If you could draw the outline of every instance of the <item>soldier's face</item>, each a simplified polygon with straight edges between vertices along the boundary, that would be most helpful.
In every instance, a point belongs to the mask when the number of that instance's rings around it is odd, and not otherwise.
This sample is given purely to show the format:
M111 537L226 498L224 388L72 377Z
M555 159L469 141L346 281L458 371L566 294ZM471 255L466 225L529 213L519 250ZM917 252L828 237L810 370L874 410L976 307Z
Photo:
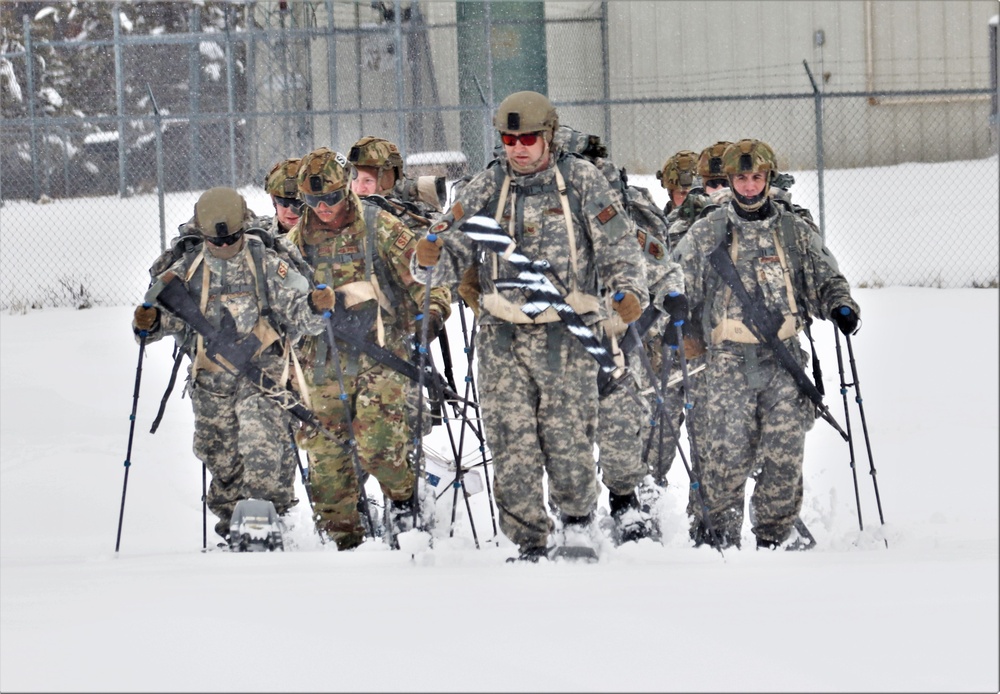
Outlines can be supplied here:
M534 173L541 170L547 166L549 149L547 141L542 133L538 133L538 137L530 145L526 145L520 137L516 139L513 145L504 144L505 153L512 167L517 173L524 174Z
M356 167L357 175L351 183L351 187L354 193L360 196L366 196L376 194L378 190L377 169L370 167Z
M731 183L734 190L742 196L746 198L753 198L761 193L765 188L767 181L767 172L754 172L750 173L739 173L731 177Z
M321 202L315 207L311 207L315 214L322 223L327 226L335 229L339 229L347 225L351 220L350 198L346 197L333 206L329 206L326 202Z
M299 218L298 208L293 205L287 205L278 204L273 194L272 201L274 204L275 214L281 227L284 231L288 231L298 222Z
M674 207L678 207L683 204L690 190L686 188L677 188L670 192L672 202Z

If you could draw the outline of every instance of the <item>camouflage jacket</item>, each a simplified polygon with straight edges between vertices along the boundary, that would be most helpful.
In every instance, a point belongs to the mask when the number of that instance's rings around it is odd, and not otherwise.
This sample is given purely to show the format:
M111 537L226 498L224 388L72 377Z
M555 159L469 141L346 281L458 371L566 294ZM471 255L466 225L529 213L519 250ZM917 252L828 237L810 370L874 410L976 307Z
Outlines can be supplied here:
M410 272L410 262L418 237L396 217L380 209L374 216L376 228L369 230L365 222L364 204L356 194L351 193L351 198L357 212L354 221L343 229L334 231L324 227L309 208L304 208L298 223L287 235L287 240L299 250L313 270L312 280L317 284L322 283L342 292L349 292L348 307L375 316L375 305L380 305L378 316L371 324L372 342L381 322L384 330L384 346L405 357L409 356L406 338L416 327L415 317L422 312L425 287L414 280ZM447 319L450 314L451 294L446 287L435 286L431 290L430 303L432 311ZM374 279L382 296L378 300L363 293Z
M757 340L746 333L743 307L709 262L709 254L721 245L736 252L735 266L744 285L753 297L755 284L760 284L767 308L784 316L790 335L779 333L785 340L801 330L808 316L828 319L833 309L843 305L860 312L851 296L848 282L840 272L836 260L809 225L797 215L773 204L769 216L759 221L748 221L736 214L732 201L695 222L673 253L674 259L682 266L692 316L700 315L702 334L715 349L737 351L738 343L753 343ZM727 234L732 236L732 244L728 242Z
M232 259L217 259L202 248L185 254L167 269L184 282L188 292L213 327L221 327L224 313L230 313L233 317L237 334L243 337L253 332L262 343L256 357L262 367L273 371L282 365L283 341L287 337L293 340L300 334L318 334L325 328L321 317L313 313L308 303L309 287L307 280L254 235L246 235L243 248ZM208 361L199 346L195 355L196 339L184 322L166 310L161 310L159 326L147 337L147 341L156 341L167 335L186 335L187 353L194 355L196 367L215 371L220 370L218 366ZM255 253L260 260L258 268Z
M603 173L587 160L563 154L559 161L566 182L573 229L567 230L563 206L556 182L556 156L543 171L527 175L511 174L511 183L501 212L496 211L508 167L502 158L464 185L451 208L430 229L444 241L444 253L434 272L434 280L443 284L458 282L467 267L478 266L481 289L482 323L525 322L518 314L526 299L522 289L497 290L493 280L512 275L504 260L490 252L482 253L458 227L466 217L484 215L495 218L517 243L521 253L534 260L546 260L553 266L550 275L557 287L584 300L575 307L585 322L592 324L609 316L610 296L619 291L632 292L644 306L648 296L644 261L636 239L634 226L626 213L618 195L611 189ZM500 317L483 302L494 299L513 310L511 318ZM427 280L428 270L417 267L414 259L412 267L419 280ZM573 235L577 255L574 275L569 233Z

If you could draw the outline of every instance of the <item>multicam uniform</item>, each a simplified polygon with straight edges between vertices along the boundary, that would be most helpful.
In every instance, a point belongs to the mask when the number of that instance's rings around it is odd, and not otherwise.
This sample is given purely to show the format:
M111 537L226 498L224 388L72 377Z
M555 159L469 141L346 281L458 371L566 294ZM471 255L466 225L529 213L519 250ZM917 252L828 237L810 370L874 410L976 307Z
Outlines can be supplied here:
M281 515L294 503L294 464L287 454L289 443L289 414L246 378L230 374L206 357L201 338L190 340L192 358L188 384L195 416L194 453L210 470L212 479L206 498L209 509L220 518L215 530L224 537L236 502L249 497L271 500ZM323 320L311 311L307 301L309 288L307 281L253 235L244 235L244 247L232 258L224 260L205 252L204 248L184 255L169 268L183 283L210 323L219 328L225 312L232 315L239 336L255 333L263 345L254 361L275 383L286 384L288 374L290 333L317 333L323 330ZM161 311L159 327L149 334L147 342L185 333L185 323L167 311ZM273 322L267 320L263 315L258 286L265 286ZM260 254L262 278L253 254Z
M751 502L756 513L754 532L759 542L780 543L787 538L801 507L804 440L815 419L815 408L766 345L760 345L745 326L743 307L708 262L708 256L719 244L726 244L742 281L751 293L759 282L768 308L786 316L786 323L779 335L804 367L807 358L796 337L808 315L826 318L836 306L849 306L857 313L847 282L823 242L800 217L770 203L765 218L752 222L737 214L734 200L695 223L672 254L682 266L693 315L700 315L701 329L708 341L708 358L703 394L696 406L703 409L698 432L701 484L711 519L723 545L739 545L743 515L745 482L755 469L760 468ZM695 518L691 534L697 543L706 539L694 497L688 511ZM732 233L732 244L727 244L727 231Z
M325 228L310 208L304 208L299 222L287 236L314 269L313 282L326 284L345 294L348 308L372 319L368 338L404 359L409 359L408 337L417 327L413 317L421 311L425 288L413 280L408 264L418 237L392 215L380 209L374 217L375 229L367 229L361 200L353 193L348 194L357 213L353 222L341 229ZM409 456L416 413L413 406L416 389L408 378L347 344L337 342L354 426L354 436L362 469L377 478L385 495L396 502L409 498L414 488L414 474ZM317 525L335 540L339 549L354 548L365 539L358 510L359 488L351 453L341 445L323 437L299 438L300 447L308 451L312 462L310 476ZM322 335L305 340L301 353L312 408L324 426L343 439L349 438L335 368L327 341ZM446 319L450 312L450 292L441 286L431 290L431 310Z
M507 275L504 261L491 252L482 252L458 228L464 218L477 214L492 215L517 243L524 256L550 261L555 284L568 292L567 299L584 321L595 329L608 315L611 296L618 291L630 292L644 302L647 295L644 265L631 223L601 171L583 159L562 155L557 165L555 152L544 170L526 175L513 174L505 159L477 175L463 187L451 209L431 229L443 242L444 255L433 271L434 283L455 283L471 265L479 269L481 331L476 336L482 412L495 467L495 490L502 532L523 550L544 547L554 526L547 510L543 480L547 473L550 499L565 516L586 517L596 507L597 485L593 451L598 417L597 364L550 307L533 322L520 310L526 299L521 289L497 290L493 280ZM430 273L414 264L416 278L425 281ZM559 196L559 180L564 178L568 197ZM567 229L566 214L572 218L572 230Z

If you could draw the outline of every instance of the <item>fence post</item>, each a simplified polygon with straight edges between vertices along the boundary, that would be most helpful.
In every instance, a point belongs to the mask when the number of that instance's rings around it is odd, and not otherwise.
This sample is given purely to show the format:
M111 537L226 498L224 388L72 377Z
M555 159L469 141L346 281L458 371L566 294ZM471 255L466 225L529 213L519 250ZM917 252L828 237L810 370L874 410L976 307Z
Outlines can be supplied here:
M152 106L156 131L155 135L157 188L158 194L159 221L160 229L161 252L165 251L166 245L165 222L164 177L164 169L162 139L161 117L150 84L146 83Z
M119 196L123 198L128 197L126 186L126 160L127 154L125 124L125 107L121 25L121 5L117 2L112 6L113 20L114 55L115 74L116 105L118 124Z
M394 41L395 45L394 58L394 67L396 86L397 125L397 141L400 151L408 152L407 134L405 124L405 100L403 76L403 56L402 9L400 0L394 0Z
M825 207L824 174L825 163L824 158L823 133L822 92L818 87L806 60L802 61L812 86L814 94L814 100L816 139L817 179L818 187L818 201L819 207L818 212L821 237L825 241Z
M200 109L200 57L198 41L189 43L188 78L189 108L188 124L190 143L188 162L189 175L188 190L196 190L200 188L199 164L199 146L200 132L198 116ZM201 30L200 4L193 4L190 11L189 28L189 33L193 35L199 34Z
M236 160L235 113L234 65L231 32L231 12L233 8L229 5L225 5L225 41L224 46L226 63L227 85L227 113L229 144L231 187L237 188Z
M600 27L602 50L602 67L604 110L604 142L609 151L613 151L611 127L611 117L609 101L611 97L610 88L610 76L608 30L608 2L601 2L601 9Z
M30 121L30 142L32 173L32 193L34 201L38 201L40 197L39 183L40 177L38 169L40 163L36 115L35 110L35 97L33 48L31 34L30 16L26 14L23 17L23 26L26 63L26 77L28 96L28 109Z

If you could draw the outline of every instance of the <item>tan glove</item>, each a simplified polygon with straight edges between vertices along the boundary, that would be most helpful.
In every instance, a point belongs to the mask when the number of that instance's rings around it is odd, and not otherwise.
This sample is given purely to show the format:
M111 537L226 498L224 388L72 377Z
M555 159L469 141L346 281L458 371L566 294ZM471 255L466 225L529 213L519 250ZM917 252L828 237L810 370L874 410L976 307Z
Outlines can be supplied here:
M433 240L429 238L420 239L417 243L415 251L418 265L425 268L435 266L440 258L443 241L437 236L432 234Z
M474 313L478 318L480 309L479 305L479 301L481 294L481 287L479 279L479 269L475 266L470 266L464 272L460 283L458 287L458 293L465 303L473 310Z
M325 285L320 285L310 293L308 300L310 307L315 314L322 314L333 309L335 302L335 293L331 288Z
M617 312L622 321L627 324L633 322L639 318L642 313L641 306L639 300L634 294L627 292L621 292L615 295L622 298L613 300L612 305L613 309Z
M154 306L148 306L144 304L137 307L134 312L133 327L134 331L139 332L145 331L147 333L152 331L159 321L159 310Z

